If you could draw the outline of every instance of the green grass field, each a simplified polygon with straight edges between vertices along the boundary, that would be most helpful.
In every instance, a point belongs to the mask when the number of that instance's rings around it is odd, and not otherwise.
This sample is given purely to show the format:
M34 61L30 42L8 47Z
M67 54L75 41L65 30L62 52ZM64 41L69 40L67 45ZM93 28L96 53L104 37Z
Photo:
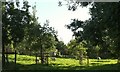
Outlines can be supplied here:
M21 55L17 55L17 62L16 66L13 62L14 60L14 55L9 55L9 59L10 63L8 64L6 69L9 70L15 70L13 69L22 70L62 70L60 69L65 70L118 70L120 69L120 65L119 64L115 64L117 63L117 59L102 59L99 61L96 59L89 59L89 66L87 65L86 60L84 60L84 64L82 65L79 64L79 60L68 58L56 58L56 61L52 61L49 57L49 65L42 65L39 63L40 64L35 64L35 57L33 56Z

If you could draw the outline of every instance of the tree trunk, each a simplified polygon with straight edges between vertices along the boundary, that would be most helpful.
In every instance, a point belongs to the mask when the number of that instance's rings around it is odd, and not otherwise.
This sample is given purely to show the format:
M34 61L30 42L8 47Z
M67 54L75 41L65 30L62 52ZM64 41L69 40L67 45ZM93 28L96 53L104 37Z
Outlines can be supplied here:
M8 54L6 54L6 63L9 63L8 56Z
M119 46L120 43L118 43L118 46L116 50L117 55L118 59L117 63L120 64L120 49L119 51L120 45Z
M116 63L120 64L120 53L118 56L118 62Z
M37 52L36 54L36 61L35 59L36 65L38 61L37 60Z
M41 48L41 64L44 64L44 60L43 53L42 46Z
M82 66L83 63L83 55L82 51L80 51L80 55L79 62Z
M4 69L5 65L5 46L3 42L2 47L2 69Z
M87 66L89 66L89 57L87 55Z
M120 57L118 57L118 62L116 63L120 64Z
M48 53L46 57L47 64L48 66Z
M8 56L8 54L6 54L5 53L6 57L6 63L9 63ZM8 48L6 48L6 52L8 53L9 52Z
M30 56L32 56L32 50L30 50Z
M15 49L15 61L14 59L15 63L16 65L17 57L17 53Z

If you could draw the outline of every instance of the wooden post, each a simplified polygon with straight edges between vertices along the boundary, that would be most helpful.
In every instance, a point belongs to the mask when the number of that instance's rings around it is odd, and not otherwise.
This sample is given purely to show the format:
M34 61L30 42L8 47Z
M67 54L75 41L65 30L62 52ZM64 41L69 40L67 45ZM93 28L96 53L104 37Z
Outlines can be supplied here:
M87 55L87 66L89 66L89 57Z
M5 54L6 63L8 63L8 53ZM8 48L5 48L5 52L8 52Z
M120 57L118 57L118 62L116 63L120 64Z
M16 49L14 53L15 54L14 63L15 63L14 68L16 71L16 66L17 54ZM12 54L12 53L11 52L11 54Z
M80 50L80 53L79 64L81 64L82 66L83 62L83 54L82 50Z
M35 57L36 57L35 63L36 62L37 65L37 52Z
M47 63L48 66L48 53L46 57Z
M16 65L17 54L16 49L15 52L15 63Z
M42 47L41 48L41 64L44 64L44 59Z

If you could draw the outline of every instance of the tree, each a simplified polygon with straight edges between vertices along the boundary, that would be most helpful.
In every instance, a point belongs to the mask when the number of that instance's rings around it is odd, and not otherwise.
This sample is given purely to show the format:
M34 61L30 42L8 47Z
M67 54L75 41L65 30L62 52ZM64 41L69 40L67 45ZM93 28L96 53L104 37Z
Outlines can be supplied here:
M68 49L66 45L65 45L63 41L57 41L56 45L56 49L58 49L58 50L61 54L62 55L67 55L68 53Z
M119 60L120 54L120 49L118 48L120 48L119 44L120 46L119 42L120 44L119 38L120 40L120 32L119 34L120 30L119 32L120 28L119 30L120 24L119 25L120 21L118 16L120 15L119 11L120 9L120 2L112 3L113 2L109 3L91 3L84 2L80 3L78 2L74 2L75 4L80 5L84 7L89 5L90 4L92 5L92 8L90 8L90 12L91 18L82 23L83 24L82 26L83 30L82 32L80 31L77 33L81 40L86 40L86 42L92 44L94 46L98 45L99 46L103 48L104 50L106 47L111 48L111 47L113 48L108 50L112 50L110 51L115 50L115 53ZM78 25L74 27L76 27L79 25L76 23L74 23ZM72 6L74 6L73 4ZM72 25L71 27L73 27ZM82 37L81 35L82 33ZM72 8L73 10L73 7Z
M21 46L22 50L24 47L26 52L31 52L29 53L33 52L37 53L41 53L41 62L43 65L44 61L43 63L44 56L44 52L48 52L50 49L54 49L55 47L56 42L55 39L56 32L55 32L54 28L50 27L48 22L47 20L43 27L36 21L35 17L34 16L32 23L29 25L32 25L28 27L24 30L26 30L26 35L25 33L24 39L20 44L19 42L18 49L19 50ZM23 49L22 51L24 51Z
M15 2L3 2L2 5L2 47L3 45L2 50L2 55L3 61L2 59L3 63L2 61L3 65L3 69L4 68L5 60L5 55L4 57L5 49L4 47L13 42L14 47L15 49L16 44L22 41L24 37L24 31L25 25L29 24L30 18L29 12L28 8L31 6L29 6L27 1L25 1L24 0L22 9L20 9L19 4L19 2L13 3ZM16 3L16 8L15 6Z
M40 51L41 55L41 63L43 64L44 63L43 58L44 60L43 54L45 51L46 50L51 48L55 48L55 46L54 46L56 42L55 41L55 36L54 38L55 32L55 30L51 27L49 27L49 23L47 20L43 27L39 28L36 30L36 28L34 28L35 32L34 31L32 35L34 35L32 37L34 38L32 42L33 42L32 47L33 49L34 47L34 50L39 51ZM37 25L37 27L38 27L38 26ZM30 39L31 39L31 38L30 37ZM35 48L36 48L37 49L35 49Z
M75 56L77 60L78 59L79 59L79 63L82 64L83 64L83 58L87 56L87 52L85 51L88 49L83 46L84 45L83 42L79 43L78 43L76 39L72 40L71 39L70 43L68 43L67 47L68 45L68 50L69 54Z
M44 50L45 52L46 50L52 48L50 49L55 48L54 45L56 43L55 41L56 31L54 30L55 29L49 26L49 22L47 19L43 27L38 23L37 19L38 21L38 17L36 17L36 8L35 4L32 8L33 10L33 14L29 14L29 20L28 24L24 25L24 30L23 28L24 34L24 36L21 42L18 43L16 49L17 47L17 51L21 53L21 52L24 53L28 54L28 52L33 53L33 52L36 53L41 52L41 58L42 60L41 60L43 64L43 54ZM24 8L28 7L26 6L22 7Z

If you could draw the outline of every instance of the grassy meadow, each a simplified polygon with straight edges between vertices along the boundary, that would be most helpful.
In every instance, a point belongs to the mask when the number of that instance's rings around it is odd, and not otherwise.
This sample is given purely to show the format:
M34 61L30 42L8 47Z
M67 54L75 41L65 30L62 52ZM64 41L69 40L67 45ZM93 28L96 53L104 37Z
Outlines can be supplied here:
M79 60L68 58L56 58L56 61L52 61L50 57L49 60L49 65L42 65L41 63L35 64L35 58L34 56L22 55L17 55L17 63L15 66L14 61L14 55L9 55L9 59L10 63L7 65L5 66L7 66L6 70L16 70L14 69L21 70L118 70L120 69L120 65L119 64L115 64L117 63L117 59L102 59L99 61L96 59L89 59L89 65L88 67L87 62L85 59L83 63L85 64L81 65L79 64Z

